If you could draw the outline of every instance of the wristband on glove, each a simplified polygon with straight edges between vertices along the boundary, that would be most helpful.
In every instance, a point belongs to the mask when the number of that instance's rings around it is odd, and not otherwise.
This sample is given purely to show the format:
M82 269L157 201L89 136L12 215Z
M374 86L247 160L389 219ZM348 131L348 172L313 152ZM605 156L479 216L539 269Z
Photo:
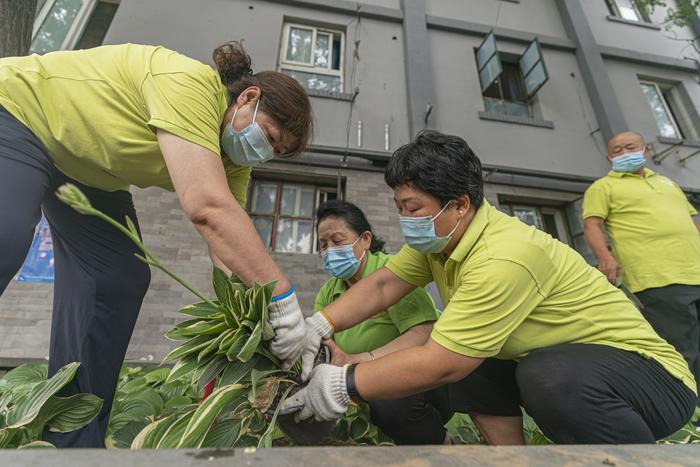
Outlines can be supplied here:
M271 298L271 302L273 303L284 299L290 296L295 293L295 289L292 285L289 290L285 293Z
M356 404L363 403L367 402L360 394L356 386L355 379L355 368L357 364L351 364L347 367L346 374L346 388L349 396L352 402Z
M330 326L334 334L336 332L336 328L333 322L324 310L319 310L319 312L326 320Z

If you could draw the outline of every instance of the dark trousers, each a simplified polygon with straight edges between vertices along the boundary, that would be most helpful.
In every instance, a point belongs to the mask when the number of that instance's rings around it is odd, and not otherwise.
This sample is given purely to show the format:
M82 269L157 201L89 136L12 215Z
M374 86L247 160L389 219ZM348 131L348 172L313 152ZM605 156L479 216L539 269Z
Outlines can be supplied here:
M46 432L43 438L59 447L104 447L104 439L118 376L141 305L150 281L150 269L132 255L138 250L127 237L102 220L80 214L58 200L54 193L64 183L74 183L83 191L97 209L122 222L127 214L138 226L131 195L127 191L108 192L84 186L67 177L55 168L44 148L32 132L0 107L0 242L0 295L20 268L31 244L35 227L43 211L50 225L53 242L55 262L54 298L49 356L49 376L67 363L78 361L81 365L74 380L60 392L64 396L82 392L93 393L105 400L101 412L89 425L80 430L64 434Z
M450 386L452 409L459 412L476 413L491 415L513 415L512 407L522 406L542 430L545 435L557 444L615 444L652 443L677 431L691 418L697 398L692 391L669 373L657 362L634 353L603 345L585 344L563 344L533 351L515 365L496 368L501 374L496 378L481 378L477 385L468 379L477 373L487 360L469 377Z
M647 289L635 294L643 305L641 312L660 336L675 347L677 351L683 355L700 388L700 285L689 285L675 284L662 287Z
M399 399L391 400L369 401L371 421L376 425L398 445L418 445L443 444L446 434L444 426L454 414L449 405L449 398L447 385L433 390Z

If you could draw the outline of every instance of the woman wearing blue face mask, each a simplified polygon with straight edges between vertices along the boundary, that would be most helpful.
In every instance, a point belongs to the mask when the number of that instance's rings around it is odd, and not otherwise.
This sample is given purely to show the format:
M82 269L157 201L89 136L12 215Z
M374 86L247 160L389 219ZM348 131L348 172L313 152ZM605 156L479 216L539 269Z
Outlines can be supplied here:
M304 322L292 286L267 252L243 207L252 166L274 158L301 154L312 133L311 105L305 89L292 77L273 71L252 72L250 59L238 41L217 47L212 54L215 68L162 47L128 44L0 59L0 287L0 295L21 266L32 240L34 228L43 211L51 227L56 263L49 374L71 361L82 362L76 377L62 395L90 391L105 400L101 414L85 428L71 433L49 433L44 437L59 447L102 447L117 378L150 278L149 268L134 257L137 248L117 230L93 217L80 215L59 201L55 191L66 182L79 186L96 208L122 221L127 215L139 228L129 187L157 187L176 192L184 213L205 240L215 264L238 275L246 284L276 281L275 300L270 306L270 321L276 332L271 349L289 365L301 351L295 337L304 336Z
M339 297L362 278L383 267L390 257L383 250L384 242L375 236L363 212L355 204L333 199L321 205L317 212L317 230L324 267L331 277L321 288L316 298L315 311L319 311ZM428 338L438 314L432 300L423 288L418 288L402 300L374 317L342 332L336 333L331 340L326 341L332 352L332 364L340 366L350 363L366 362L405 348L424 344ZM449 405L447 387L401 399L373 402L369 404L372 421L398 444L442 444L446 439L444 425L452 415Z

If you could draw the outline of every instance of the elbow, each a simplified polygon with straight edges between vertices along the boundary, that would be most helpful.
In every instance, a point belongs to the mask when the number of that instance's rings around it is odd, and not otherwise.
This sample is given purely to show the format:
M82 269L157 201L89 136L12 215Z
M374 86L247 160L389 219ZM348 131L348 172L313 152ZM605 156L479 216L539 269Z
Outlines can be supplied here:
M193 202L183 203L183 209L187 218L199 230L208 230L213 229L224 217L231 215L226 213L230 210L235 201L217 197L207 197Z

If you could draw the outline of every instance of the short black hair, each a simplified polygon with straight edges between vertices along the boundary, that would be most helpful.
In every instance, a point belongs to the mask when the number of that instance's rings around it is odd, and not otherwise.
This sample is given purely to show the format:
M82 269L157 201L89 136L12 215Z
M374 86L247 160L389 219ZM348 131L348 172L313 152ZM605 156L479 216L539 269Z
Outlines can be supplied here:
M372 234L372 241L370 247L371 253L384 252L384 248L385 242L374 233L371 226L362 210L352 203L345 201L336 199L327 201L319 206L316 213L317 225L323 220L329 217L334 217L343 219L350 228L353 231L359 236L367 230Z
M464 139L458 136L445 134L431 130L422 130L416 137L413 142L406 144L395 151L389 162L385 172L385 182L393 189L402 185L407 185L438 198L443 205L461 196L467 195L476 210L481 206L484 196L481 162Z

